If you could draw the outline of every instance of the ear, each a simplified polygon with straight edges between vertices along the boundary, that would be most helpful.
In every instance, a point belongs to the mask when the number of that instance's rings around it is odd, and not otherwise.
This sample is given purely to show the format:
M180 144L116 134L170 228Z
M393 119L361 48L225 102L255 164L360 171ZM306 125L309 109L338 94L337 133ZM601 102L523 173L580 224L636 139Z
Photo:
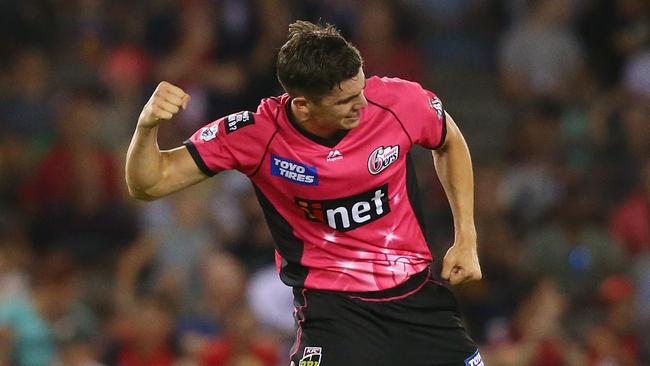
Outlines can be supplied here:
M298 108L303 108L307 106L310 103L307 98L303 96L299 96L292 99L293 104Z
M300 112L305 114L309 112L310 101L305 98L305 97L301 96L300 97L296 97L292 99L292 103L296 109Z

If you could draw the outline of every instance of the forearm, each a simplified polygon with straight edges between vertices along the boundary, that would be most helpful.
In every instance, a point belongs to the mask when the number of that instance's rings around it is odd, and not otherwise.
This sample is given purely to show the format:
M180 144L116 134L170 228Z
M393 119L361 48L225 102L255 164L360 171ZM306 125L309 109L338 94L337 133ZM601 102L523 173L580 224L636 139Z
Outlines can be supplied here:
M433 152L434 162L438 176L446 193L452 212L454 219L455 234L457 238L461 236L467 239L471 242L475 243L476 232L474 222L474 194L473 173L470 153L467 145L462 135L453 121L449 117L448 130L448 140L442 148Z
M137 127L132 138L127 154L126 165L126 181L128 188L130 194L134 197L142 199L151 199L152 197L146 193L149 190L162 180L163 174L163 155L159 149L157 139L158 126L153 127Z
M126 167L126 181L129 192L135 198L146 200L150 200L164 196L196 183L206 178L194 163L185 146L166 151L160 151L157 141L158 124L173 118L181 109L185 109L191 97L181 89L163 80L157 87L149 100L145 105L139 117L136 129L127 152Z

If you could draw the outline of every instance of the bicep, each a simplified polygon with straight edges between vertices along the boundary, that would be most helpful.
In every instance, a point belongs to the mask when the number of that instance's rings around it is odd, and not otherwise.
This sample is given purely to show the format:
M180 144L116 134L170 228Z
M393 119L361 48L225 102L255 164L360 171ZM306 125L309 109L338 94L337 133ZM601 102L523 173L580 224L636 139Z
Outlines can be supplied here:
M445 118L446 126L445 137L443 142L441 146L436 150L434 150L434 157L436 154L436 152L444 152L449 146L460 142L464 142L464 139L457 125L452 117L445 111Z
M186 146L181 146L171 150L162 151L162 180L148 191L147 194L151 198L159 198L178 191L205 180L209 177L201 171L189 152Z

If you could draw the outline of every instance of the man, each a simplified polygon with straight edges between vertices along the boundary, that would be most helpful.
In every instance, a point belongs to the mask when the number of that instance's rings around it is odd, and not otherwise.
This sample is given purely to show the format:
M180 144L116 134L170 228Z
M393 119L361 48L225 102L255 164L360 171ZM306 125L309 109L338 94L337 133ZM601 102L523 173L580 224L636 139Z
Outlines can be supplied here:
M162 81L142 111L127 157L126 178L132 196L148 201L175 192L226 169L236 169L250 177L276 243L276 261L283 283L293 287L296 306L297 338L290 357L295 366L391 365L482 365L479 352L460 323L456 300L446 287L431 279L430 264L433 259L425 238L410 150L414 143L432 149L436 167L454 214L455 241L443 259L442 277L454 285L481 278L473 216L473 177L468 147L452 118L443 109L439 99L418 84L397 79L365 77L359 52L332 27L300 21L290 24L288 40L278 53L277 76L287 94L262 100L256 112L245 111L227 116L200 128L182 147L160 152L155 139L158 126L186 107L190 97L181 89Z

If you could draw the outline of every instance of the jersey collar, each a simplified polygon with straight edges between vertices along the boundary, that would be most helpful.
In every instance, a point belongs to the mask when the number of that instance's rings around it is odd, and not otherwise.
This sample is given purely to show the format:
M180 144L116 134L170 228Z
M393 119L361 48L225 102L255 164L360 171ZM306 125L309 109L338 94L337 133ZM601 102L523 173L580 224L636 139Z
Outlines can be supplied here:
M324 138L316 135L308 131L301 126L300 125L295 118L291 109L291 103L292 99L290 97L285 104L285 109L288 120L293 127L301 134L310 140L318 144L331 148L335 147L351 130L339 130L333 134L333 136L329 138Z

